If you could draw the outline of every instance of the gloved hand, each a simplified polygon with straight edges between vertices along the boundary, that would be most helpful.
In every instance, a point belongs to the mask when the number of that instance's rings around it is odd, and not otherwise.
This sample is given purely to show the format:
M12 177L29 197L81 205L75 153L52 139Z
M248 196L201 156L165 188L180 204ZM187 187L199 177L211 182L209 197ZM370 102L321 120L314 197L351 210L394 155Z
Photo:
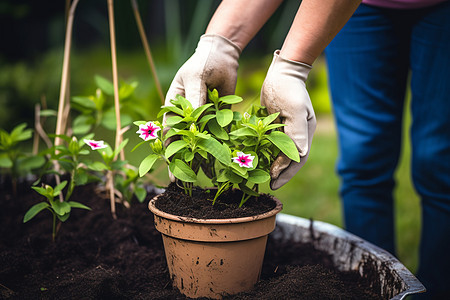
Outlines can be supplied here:
M316 127L316 117L305 84L308 75L312 67L310 65L285 59L279 56L279 49L274 54L273 60L269 69L262 87L261 96L261 104L266 107L270 114L280 112L279 118L285 124L284 131L294 142L300 154L300 163L292 161L282 153L278 156L272 165L270 173L271 177L270 187L274 190L279 188L290 180L300 169L305 163L308 157L314 132Z
M207 90L215 88L221 96L234 94L235 90L237 77L238 61L241 51L239 47L231 41L224 37L214 34L204 34L200 39L194 54L188 59L178 71L174 78L166 95L165 101L165 105L171 105L169 101L173 99L178 94L190 101L194 109L206 103L207 99Z

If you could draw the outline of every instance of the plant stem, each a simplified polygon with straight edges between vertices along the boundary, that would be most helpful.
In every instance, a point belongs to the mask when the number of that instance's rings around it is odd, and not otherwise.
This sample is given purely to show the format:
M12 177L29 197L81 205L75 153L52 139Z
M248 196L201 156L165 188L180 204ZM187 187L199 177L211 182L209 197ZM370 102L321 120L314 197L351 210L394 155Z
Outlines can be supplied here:
M53 221L52 236L52 241L55 242L56 234L56 214L53 212L52 211L53 215Z
M229 188L230 184L230 182L226 182L222 184L219 187L218 191L216 193L215 197L214 197L212 205L214 205L219 196L225 191Z

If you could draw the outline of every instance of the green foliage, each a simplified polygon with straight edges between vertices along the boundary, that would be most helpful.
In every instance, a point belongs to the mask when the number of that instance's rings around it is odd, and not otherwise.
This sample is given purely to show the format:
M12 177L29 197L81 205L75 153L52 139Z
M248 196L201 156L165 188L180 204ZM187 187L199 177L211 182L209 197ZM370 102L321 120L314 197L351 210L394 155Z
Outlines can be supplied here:
M299 162L300 158L294 143L286 134L278 130L283 124L272 123L277 119L278 114L267 115L267 111L259 106L252 107L249 113L242 114L230 109L231 105L240 103L243 99L235 95L219 97L217 90L207 91L210 102L194 109L189 101L180 95L170 101L172 105L164 106L157 116L161 117L166 114L166 127L162 126L159 122L149 122L139 121L134 124L140 127L138 132L145 141L150 141L150 147L151 153L142 160L139 169L140 177L150 171L157 161L163 161L168 165L171 172L183 185L186 193L191 195L193 183L197 181L199 172L201 168L218 189L213 201L213 205L223 192L236 185L244 194L241 202L241 206L252 196L258 196L258 185L270 179L269 171L272 163L280 151L293 160ZM135 148L145 143L140 143Z
M32 155L23 151L20 146L32 137L32 129L26 129L27 124L23 123L14 127L10 133L0 128L0 168L8 171L14 180L20 177L22 177L43 166L46 160L41 156Z
M80 114L73 120L73 130L74 134L85 134L100 126L112 131L116 129L115 110L113 97L114 93L113 84L108 80L102 76L96 75L95 80L97 87L95 94L87 96L78 96L72 97L72 107ZM133 117L142 116L142 110L139 104L134 97L134 92L138 85L136 81L129 83L121 82L119 89L119 100L121 111L121 125L126 126L132 123Z

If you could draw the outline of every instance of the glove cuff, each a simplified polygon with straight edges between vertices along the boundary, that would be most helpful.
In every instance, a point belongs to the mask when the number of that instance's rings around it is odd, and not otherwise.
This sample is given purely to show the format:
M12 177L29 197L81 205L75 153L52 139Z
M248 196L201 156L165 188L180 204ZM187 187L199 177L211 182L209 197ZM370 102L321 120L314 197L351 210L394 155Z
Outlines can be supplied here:
M202 47L204 44L213 45L217 48L224 52L228 52L231 53L238 58L242 52L242 49L237 45L233 42L227 38L217 34L203 34L200 38L199 42L197 47Z
M279 55L280 54L280 50L275 50L272 65L276 64L276 65L282 69L287 70L294 72L298 75L304 80L302 81L306 81L308 75L312 68L312 66L308 64L300 62L287 59Z

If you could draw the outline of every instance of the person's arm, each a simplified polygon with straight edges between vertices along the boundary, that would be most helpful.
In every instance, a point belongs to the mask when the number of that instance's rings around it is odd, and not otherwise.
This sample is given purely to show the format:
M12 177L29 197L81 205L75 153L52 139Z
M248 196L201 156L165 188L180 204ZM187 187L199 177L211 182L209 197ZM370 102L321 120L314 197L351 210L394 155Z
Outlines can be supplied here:
M301 4L281 49L280 56L286 59L305 63L311 65L335 36L342 28L354 12L361 2L361 0L303 0Z
M215 12L209 23L205 33L208 34L216 34L227 38L237 45L243 50L251 40L276 10L282 2L284 0L246 0L242 1L234 0L223 0Z
M308 158L316 125L316 117L306 87L306 80L315 60L349 19L359 5L360 0L303 0L283 45L280 51L276 51L261 91L261 104L267 107L269 113L281 112L279 116L285 126L284 131L296 144L300 157L300 162L291 161L287 156L280 154L271 167L271 188L276 189L288 182L303 166Z

